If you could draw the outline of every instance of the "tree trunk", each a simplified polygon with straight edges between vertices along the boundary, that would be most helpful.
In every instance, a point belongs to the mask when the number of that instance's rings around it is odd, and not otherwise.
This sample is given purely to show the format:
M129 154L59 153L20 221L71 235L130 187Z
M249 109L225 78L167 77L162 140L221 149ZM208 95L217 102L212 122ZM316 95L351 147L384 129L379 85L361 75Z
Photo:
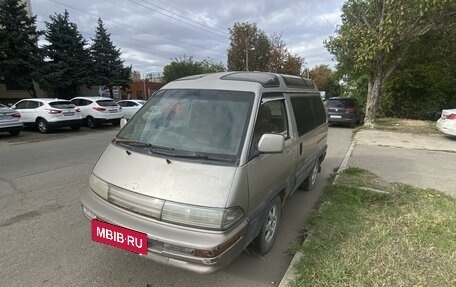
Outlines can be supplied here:
M113 99L113 89L110 85L109 88L110 98Z
M383 81L383 71L381 61L377 61L377 67L373 68L375 72L370 75L368 79L368 90L366 106L364 122L364 125L373 129L376 116L378 101L381 93L381 89Z
M34 87L34 83L33 80L30 88L29 91L28 89L29 94L32 98L36 98L37 97L36 92L35 85Z

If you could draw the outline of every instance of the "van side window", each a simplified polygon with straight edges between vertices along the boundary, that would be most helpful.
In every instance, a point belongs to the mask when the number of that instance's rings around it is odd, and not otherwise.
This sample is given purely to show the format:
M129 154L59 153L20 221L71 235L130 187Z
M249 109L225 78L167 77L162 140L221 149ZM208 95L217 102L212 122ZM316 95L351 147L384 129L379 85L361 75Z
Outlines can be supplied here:
M299 136L303 135L308 132L314 129L315 125L314 117L310 97L306 96L301 96L299 97L291 97L291 102L293 109L294 114L296 121L298 133Z
M315 118L316 126L318 126L326 122L326 113L324 108L323 103L320 97L318 96L312 96L311 99L311 101L314 113Z
M256 122L254 131L253 138L250 155L253 156L257 154L257 146L258 142L263 134L279 134L283 135L285 139L289 138L287 117L285 105L284 100L273 100L275 101L264 102L259 108Z

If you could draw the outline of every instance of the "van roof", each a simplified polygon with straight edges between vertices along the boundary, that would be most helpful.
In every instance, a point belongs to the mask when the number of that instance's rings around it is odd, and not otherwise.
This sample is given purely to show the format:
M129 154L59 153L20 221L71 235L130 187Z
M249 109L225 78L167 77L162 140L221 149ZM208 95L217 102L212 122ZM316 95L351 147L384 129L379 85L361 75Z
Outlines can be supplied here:
M203 86L209 88L217 87L226 88L234 87L241 88L240 85L244 88L257 89L260 84L262 88L299 89L303 89L317 91L316 87L312 80L296 76L282 74L263 72L222 72L224 73L201 74L181 78L169 83L164 87L169 88L180 88L187 87L192 88ZM233 82L237 82L235 86L233 86Z

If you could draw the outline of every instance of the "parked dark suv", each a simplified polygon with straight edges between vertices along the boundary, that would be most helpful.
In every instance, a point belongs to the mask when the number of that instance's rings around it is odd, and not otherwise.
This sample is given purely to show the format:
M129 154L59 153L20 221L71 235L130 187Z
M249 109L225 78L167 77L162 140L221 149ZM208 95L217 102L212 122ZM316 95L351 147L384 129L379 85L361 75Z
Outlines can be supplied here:
M356 100L349 98L336 97L332 97L327 100L325 104L325 108L327 112L328 123L334 123L347 124L351 127L354 128L359 121L360 117L360 111L357 104Z

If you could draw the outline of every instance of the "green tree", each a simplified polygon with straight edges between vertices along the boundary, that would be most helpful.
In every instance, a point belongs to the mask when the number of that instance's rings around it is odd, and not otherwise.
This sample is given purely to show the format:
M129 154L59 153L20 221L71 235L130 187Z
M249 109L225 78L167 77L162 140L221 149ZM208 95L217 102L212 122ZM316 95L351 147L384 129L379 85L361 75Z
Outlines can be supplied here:
M443 28L423 36L411 47L409 53L398 67L396 71L384 85L384 92L380 102L380 112L387 116L412 118L417 119L435 120L440 116L441 110L456 107L456 51L454 48L456 45L456 22L452 25L443 26Z
M277 73L281 73L295 75L300 75L301 73L304 60L303 58L293 54L287 50L286 45L282 39L282 33L278 34L274 34L269 38L270 44L269 60L267 64L266 71Z
M230 35L230 45L228 49L228 70L233 71L240 71L244 70L257 71L267 71L267 65L268 65L271 48L269 39L264 31L258 29L256 25L257 24L243 23L236 22L233 27L229 29Z
M374 122L382 87L408 53L411 47L419 37L433 31L446 22L452 22L455 15L455 5L454 0L349 0L342 6L342 23L335 37L331 37L326 43L328 50L335 55L338 62L338 70L346 74L349 78L354 79L358 77L367 76L367 97L365 117L365 124L372 126Z
M69 14L66 10L63 14L58 13L50 16L50 22L46 22L46 27L45 38L49 44L45 45L43 49L46 56L49 60L44 63L39 83L41 87L54 90L57 96L67 98L75 95L80 86L85 84L89 86L90 80L91 63L89 51L85 47L87 43L81 34L77 29L77 25L69 21Z
M113 86L118 86L127 87L131 84L131 79L130 75L131 71L131 67L124 67L123 62L120 57L121 54L120 49L116 48L110 38L110 35L105 28L101 19L98 19L98 23L90 50L94 65L93 70L92 83L107 86L110 92L111 98L113 97Z
M32 97L36 97L36 92L33 84L33 80L37 75L37 71L42 61L42 57L39 49L37 45L38 38L38 34L35 23L37 17L28 17L25 6L22 2L15 0L5 0L0 2L0 82L16 89L26 89Z
M166 83L183 77L199 74L219 72L225 71L225 68L222 63L215 63L211 60L207 59L200 61L195 60L191 57L187 58L185 56L182 58L176 58L169 64L164 67L163 73L163 77Z
M341 90L338 80L334 71L327 65L319 65L310 70L309 75L310 73L310 78L314 81L320 91L325 91L327 98L331 97L340 96Z
M202 60L200 63L202 69L202 73L208 73L225 72L226 70L226 69L222 62L216 63L215 63L210 59L204 59L206 60Z

